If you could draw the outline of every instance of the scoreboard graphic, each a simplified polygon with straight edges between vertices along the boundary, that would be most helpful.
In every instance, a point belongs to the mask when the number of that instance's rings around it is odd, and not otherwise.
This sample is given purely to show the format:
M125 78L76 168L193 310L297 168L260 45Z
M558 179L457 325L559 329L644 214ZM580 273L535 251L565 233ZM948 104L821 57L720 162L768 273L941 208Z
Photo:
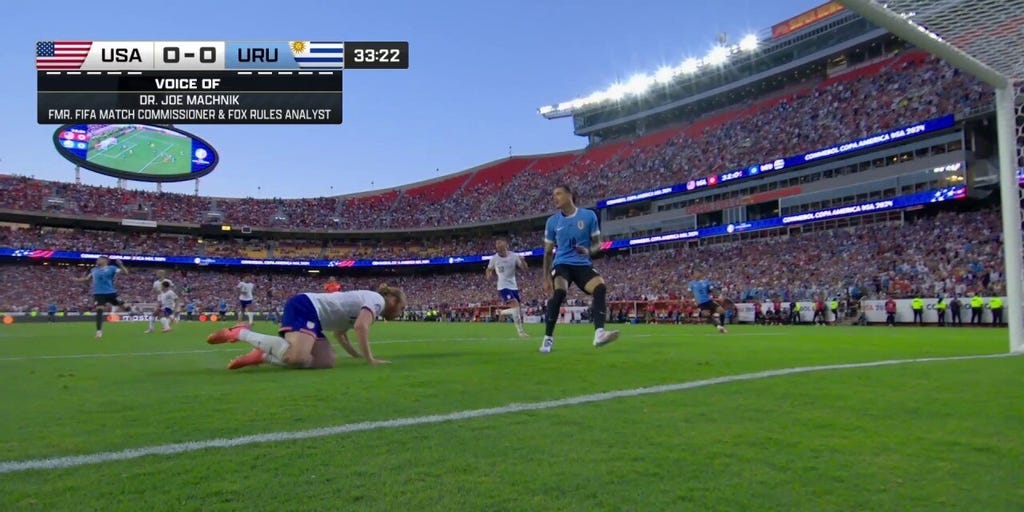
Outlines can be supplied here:
M348 69L408 69L409 47L407 42L275 41L236 42L214 41L37 41L35 49L37 76L37 120L39 124L103 123L108 124L340 124L342 120L343 70Z

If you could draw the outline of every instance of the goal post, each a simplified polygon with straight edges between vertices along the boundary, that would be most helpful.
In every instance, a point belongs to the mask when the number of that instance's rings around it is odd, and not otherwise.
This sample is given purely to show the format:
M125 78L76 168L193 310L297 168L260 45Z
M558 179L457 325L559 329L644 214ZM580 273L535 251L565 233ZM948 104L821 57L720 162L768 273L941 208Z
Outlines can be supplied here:
M994 87L999 168L999 180L1004 249L1007 302L1005 310L1009 331L1010 352L1024 353L1024 276L1022 272L1022 203L1017 171L1024 165L1024 112L1020 106L1020 88L1024 80L1024 0L858 0L837 0L843 5L904 40L937 56Z

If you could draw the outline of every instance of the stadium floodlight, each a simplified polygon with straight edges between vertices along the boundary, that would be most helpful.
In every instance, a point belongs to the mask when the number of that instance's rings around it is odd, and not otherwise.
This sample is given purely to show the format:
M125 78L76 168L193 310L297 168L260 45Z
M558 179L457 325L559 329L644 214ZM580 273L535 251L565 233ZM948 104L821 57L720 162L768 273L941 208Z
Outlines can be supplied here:
M674 69L670 67L665 66L660 68L655 74L654 78L656 83L662 84L666 84L670 82L675 78L676 74Z
M715 46L709 53L705 60L710 65L714 65L716 66L724 64L728 59L730 54L730 50L728 47L720 46Z
M593 93L585 97L538 108L538 113L550 119L570 116L578 109L608 101L620 101L628 95L638 96L645 93L655 84L667 84L677 77L695 73L705 66L725 64L731 55L757 50L759 41L756 35L751 34L743 38L740 43L732 46L716 45L705 59L688 58L677 67L662 67L653 75L637 74L624 83L617 83L606 90Z
M679 69L683 73L687 74L691 74L697 72L699 68L700 64L699 60L695 58L687 58L681 65Z
M740 50L749 52L757 49L759 42L757 36L753 34L749 34L742 39L741 40L738 45Z
M1024 353L1024 276L1022 272L1022 229L1021 194L1016 172L1024 162L1024 151L1017 143L1024 135L1024 108L1021 104L1024 81L1024 0L887 0L883 3L873 0L838 0L842 4L899 37L943 59L962 70L975 76L995 89L995 102L1006 282L1007 294L1006 320L1009 325L1010 352Z
M631 77L629 81L625 84L630 94L638 95L646 92L654 80L654 77L638 74Z
M630 91L628 85L620 83L617 83L610 87L607 93L608 98L618 101L625 97Z

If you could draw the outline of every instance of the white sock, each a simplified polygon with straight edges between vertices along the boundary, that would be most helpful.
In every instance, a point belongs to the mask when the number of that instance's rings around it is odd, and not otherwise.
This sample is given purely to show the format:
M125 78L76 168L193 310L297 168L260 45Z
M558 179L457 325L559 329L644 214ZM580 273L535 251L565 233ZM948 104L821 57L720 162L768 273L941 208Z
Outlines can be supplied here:
M283 356L290 346L288 342L279 336L272 336L254 332L248 329L241 329L239 336L240 340L248 343L254 347L262 350L265 354L265 361L267 356L273 356L279 360L283 359Z
M154 328L154 317L151 315L149 318L149 330L153 330Z
M165 317L161 317L161 324L163 325L164 329L169 329L170 327L170 322L169 318Z
M522 322L520 312L518 308L512 309L512 317L517 330L518 331L522 331Z
M254 322L254 313L248 312L246 315L248 319L248 323L251 324Z
M263 361L270 364L277 366L284 367L288 366L279 358L268 352L265 351Z

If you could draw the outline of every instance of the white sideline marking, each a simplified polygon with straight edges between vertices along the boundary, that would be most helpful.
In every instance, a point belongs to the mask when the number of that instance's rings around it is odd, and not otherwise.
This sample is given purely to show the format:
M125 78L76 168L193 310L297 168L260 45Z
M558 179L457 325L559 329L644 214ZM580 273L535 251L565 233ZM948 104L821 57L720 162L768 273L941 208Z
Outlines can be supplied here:
M887 366L913 363L1001 358L1020 354L1006 353L998 354L923 358L789 368L713 378L695 381L591 394L554 400L528 403L513 403L500 407L460 411L452 413L345 424L336 426L305 430L280 432L151 446L83 455L0 462L0 474L32 470L61 469L107 462L128 460L151 455L171 455L213 448L228 448L237 446L332 436L356 432L449 422L521 412L543 410L630 397L659 394L734 382L756 380L780 376L833 370Z

